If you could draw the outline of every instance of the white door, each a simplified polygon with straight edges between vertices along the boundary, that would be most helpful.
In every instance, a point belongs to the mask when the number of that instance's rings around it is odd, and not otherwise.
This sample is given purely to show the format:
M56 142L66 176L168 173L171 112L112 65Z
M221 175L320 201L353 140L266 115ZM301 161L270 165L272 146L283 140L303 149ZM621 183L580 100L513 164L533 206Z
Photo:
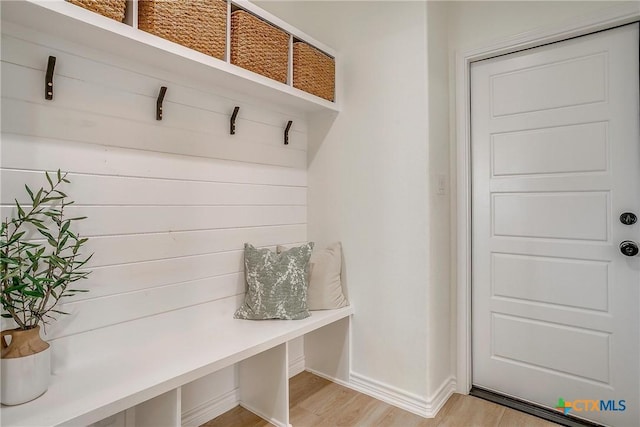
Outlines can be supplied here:
M640 426L640 360L639 356L640 256L624 256L618 246L625 240L640 242L640 224L624 225L619 218L626 211L640 216L640 176L638 23L472 64L471 73L472 161L472 336L473 385L553 408L562 397L569 414L613 426Z

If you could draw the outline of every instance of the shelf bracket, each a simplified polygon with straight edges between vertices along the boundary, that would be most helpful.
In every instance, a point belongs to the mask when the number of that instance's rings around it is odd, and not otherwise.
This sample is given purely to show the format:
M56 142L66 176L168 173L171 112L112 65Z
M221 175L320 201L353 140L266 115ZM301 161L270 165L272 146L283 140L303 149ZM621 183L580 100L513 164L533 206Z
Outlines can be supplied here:
M45 79L45 100L53 100L53 77L56 60L56 57L52 56L49 56Z
M287 125L284 132L284 145L288 145L289 143L289 132L293 122L292 121L288 121Z
M235 134L235 123L238 112L240 108L241 107L236 106L233 111L232 115L230 119L230 134L233 135Z
M157 120L162 120L163 101L167 90L167 86L162 86L159 93L157 100L156 119Z

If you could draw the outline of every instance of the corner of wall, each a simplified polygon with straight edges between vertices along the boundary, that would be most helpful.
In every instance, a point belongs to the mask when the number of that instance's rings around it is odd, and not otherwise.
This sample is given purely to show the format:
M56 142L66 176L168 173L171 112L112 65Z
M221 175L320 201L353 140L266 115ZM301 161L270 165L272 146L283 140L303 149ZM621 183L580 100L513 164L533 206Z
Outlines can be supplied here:
M451 375L440 384L440 385L427 401L426 411L429 417L435 417L440 410L445 404L452 394L456 392L457 386L455 376Z
M451 229L450 224L451 210L449 111L449 74L447 21L448 15L448 5L443 2L427 2L427 36L428 86L428 116L429 174L431 181L429 188L429 253L430 260L428 306L428 334L427 396L435 396L427 400L437 411L442 390L449 388L442 386L451 382L453 373L451 350L451 342L454 337L451 320L451 266L452 260L451 249ZM444 393L445 401L449 394Z

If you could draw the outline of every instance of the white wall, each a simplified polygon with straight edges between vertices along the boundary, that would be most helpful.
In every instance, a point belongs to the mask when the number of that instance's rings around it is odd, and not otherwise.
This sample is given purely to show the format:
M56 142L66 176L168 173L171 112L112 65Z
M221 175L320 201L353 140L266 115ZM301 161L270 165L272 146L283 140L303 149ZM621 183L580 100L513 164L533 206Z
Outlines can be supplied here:
M341 239L345 250L346 278L350 299L354 303L352 381L354 386L424 415L432 409L434 394L450 378L449 305L448 195L434 196L431 181L440 174L448 176L446 45L428 45L427 4L419 2L267 2L259 5L336 49L341 54L343 79L342 110L320 144L310 138L309 177L309 238L322 244ZM436 20L430 30L439 41L446 41L444 24ZM427 63L427 50L437 49L444 61ZM435 94L432 102L428 102L432 83ZM445 17L440 8L432 13ZM436 79L426 78L431 71ZM429 126L431 119L438 125Z
M430 245L430 267L429 278L427 359L428 363L428 396L444 395L453 388L452 377L452 331L449 319L451 315L450 282L451 247L450 242L450 203L449 164L448 81L449 71L447 41L448 37L447 18L448 11L447 4L443 2L428 2L427 8L428 86L429 120L429 171L431 182L429 195L430 223L429 237ZM438 389L445 386L444 390Z
M340 239L344 246L349 294L357 310L353 322L353 351L352 376L368 385L378 381L387 392L397 388L421 403L426 394L426 310L429 254L428 227L428 158L427 131L425 5L420 3L341 3L324 6L333 10L332 26L326 29L336 38L333 47L339 50L343 59L343 109L309 164L309 238L323 244Z
M546 26L560 25L566 21L610 7L625 3L616 1L453 1L447 2L449 18L447 24L449 31L449 45L451 49L467 49L484 45L494 40L519 34Z
M77 232L90 239L84 251L94 252L89 279L77 285L90 291L64 304L61 309L71 312L47 328L46 338L54 344L66 337L149 316L242 294L245 288L242 259L244 241L264 247L307 241L307 125L305 116L231 94L215 88L70 42L2 23L2 109L0 209L3 218L12 214L14 197L26 204L25 183L36 189L46 184L43 171L68 170L71 183L63 188L76 203L68 212L72 216L85 215L89 218L77 224ZM193 385L195 391L185 388L183 410L189 414L214 397L212 383L201 382ZM49 54L57 57L54 80L54 101L45 101L43 94L44 71ZM155 119L156 96L161 85L168 86L162 122ZM229 136L229 117L235 105L241 106L235 136ZM289 147L282 144L283 125L289 120L295 121ZM233 368L211 380L227 387L233 387ZM54 353L53 372L66 363L64 355Z
M344 88L343 109L328 133L317 142L310 138L309 177L309 237L323 243L339 239L344 242L349 293L356 309L353 333L353 372L355 381L364 380L377 391L396 391L399 399L429 412L449 385L455 363L455 264L451 255L455 253L455 203L455 178L454 123L454 73L453 52L563 21L610 6L612 2L360 2L264 1L261 6L335 48L343 57ZM445 175L445 195L437 195L438 175Z

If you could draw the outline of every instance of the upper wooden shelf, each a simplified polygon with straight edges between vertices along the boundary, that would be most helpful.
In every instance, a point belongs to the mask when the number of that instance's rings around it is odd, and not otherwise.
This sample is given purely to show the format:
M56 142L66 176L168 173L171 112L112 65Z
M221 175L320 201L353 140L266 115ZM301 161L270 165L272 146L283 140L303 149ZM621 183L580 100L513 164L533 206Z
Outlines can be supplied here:
M121 23L61 0L38 1L30 0L1 1L1 11L2 21L11 22L45 33L75 41L79 40L86 45L171 72L192 78L257 98L275 104L305 112L329 111L338 112L339 108L337 104L268 78L137 29L127 23ZM259 16L290 33L296 38L304 40L335 57L335 52L272 15L249 2L240 0L233 3ZM137 7L137 1L128 4Z

